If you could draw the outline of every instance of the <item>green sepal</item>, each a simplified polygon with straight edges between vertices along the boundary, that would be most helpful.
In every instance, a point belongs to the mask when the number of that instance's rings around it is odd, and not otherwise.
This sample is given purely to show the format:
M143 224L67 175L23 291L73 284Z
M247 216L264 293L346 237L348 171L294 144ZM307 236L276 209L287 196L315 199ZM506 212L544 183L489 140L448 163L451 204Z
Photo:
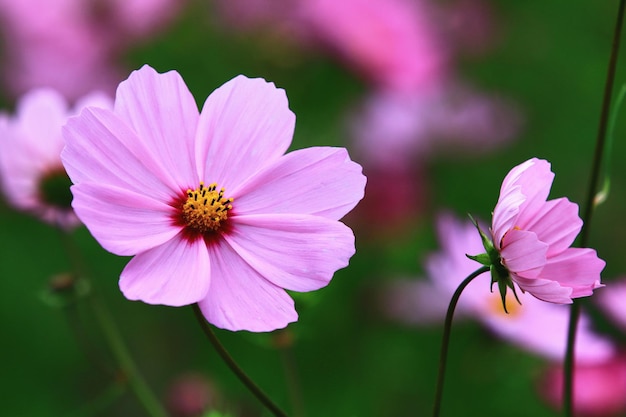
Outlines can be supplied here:
M466 257L479 263L485 266L490 266L492 265L490 256L486 253L482 253L484 254L472 255L466 254Z
M506 303L506 297L508 289L511 289L517 302L521 304L517 295L514 284L506 267L502 264L500 255L498 251L495 247L491 239L483 232L478 224L472 216L468 214L469 217L481 236L482 243L487 253L474 256L466 255L467 257L484 265L490 267L491 277L491 291L493 291L493 285L497 283L504 311L508 314Z

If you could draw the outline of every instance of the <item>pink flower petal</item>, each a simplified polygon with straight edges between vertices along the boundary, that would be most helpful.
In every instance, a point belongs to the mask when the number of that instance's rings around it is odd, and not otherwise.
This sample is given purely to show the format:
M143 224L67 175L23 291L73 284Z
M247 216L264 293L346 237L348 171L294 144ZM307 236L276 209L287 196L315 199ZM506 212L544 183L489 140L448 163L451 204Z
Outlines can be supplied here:
M524 230L531 230L536 233L539 240L548 244L549 248L547 254L548 258L565 250L572 244L582 227L582 221L578 215L578 205L565 198L547 201L536 215L532 218L527 219L526 223L518 222L518 226Z
M91 233L105 249L118 255L133 255L163 244L179 233L181 227L173 225L172 216L174 210L171 206L145 195L128 190L105 185L90 183L81 183L71 187L74 196L73 207L77 214L87 226Z
M283 328L289 323L296 321L298 317L294 306L294 302L284 290L267 281L245 261L225 242L225 241L221 240L216 244L208 246L212 269L211 274L211 286L205 298L200 301L199 305L207 321L218 327L234 331L245 330L256 332L263 332Z
M62 130L67 144L61 155L64 166L73 183L90 182L108 184L154 197L162 201L169 201L179 196L180 188L176 190L169 187L162 181L163 173L159 166L137 147L140 142L135 133L111 111L97 108L87 108L77 117L70 118Z
M196 187L199 180L195 166L194 142L199 113L195 100L179 74L174 71L159 74L147 64L140 69L132 72L128 79L120 84L117 91L115 106L115 113L133 129L144 153L151 154L151 158L160 163L163 178L167 178L170 187L183 186Z
M547 161L534 158L519 166L519 177L515 184L520 185L522 194L525 196L525 200L520 207L520 215L518 218L518 223L525 223L539 212L547 200L554 177L554 173L551 172L550 165ZM517 170L514 168L509 175ZM517 175L518 172L514 172L513 177Z
M243 76L238 76L214 91L207 99L202 110L196 137L197 148L196 150L198 170L202 179L208 182L218 182L220 187L225 187L227 191L234 189L245 180L264 166L273 162L285 153L292 140L295 124L295 116L289 109L285 91L261 79L249 79Z
M31 153L29 160L31 167L39 166L41 168L59 165L59 156L64 144L60 130L67 118L69 110L65 99L56 90L46 89L36 89L24 95L19 102L16 110L17 117L13 125L19 133L17 140L25 142L20 146L27 147Z
M347 266L350 257L355 253L354 236L350 228L339 222L315 216L272 214L270 215L259 215L239 216L232 218L233 228L232 232L224 236L232 248L253 268L263 277L277 286L294 291L310 291L319 289L327 285L336 271Z
M351 161L345 149L318 147L299 150L285 155L275 163L253 177L240 188L234 190L232 195L236 202L237 215L269 213L311 214L337 220L344 216L363 198L365 182L361 166Z
M595 250L586 248L570 248L561 253L550 258L538 277L557 281L562 285L573 288L572 297L579 297L591 295L594 289L604 286L600 282L600 273L604 269L605 263L602 259L598 258Z
M521 192L521 187L516 186L503 189L493 212L492 229L491 229L494 241L494 245L497 249L501 249L502 240L505 234L515 226L519 213L520 207L526 199Z
M521 289L528 292L535 297L541 300L559 304L572 304L572 288L560 286L558 282L547 279L535 278L527 278L515 276L514 279Z
M209 288L211 279L211 268L207 248L202 238L191 242L179 235L162 245L136 255L128 264L122 272L119 283L120 288L127 299L138 300L151 304L160 304L172 306L180 306L194 303L204 298Z
M501 254L504 264L508 270L527 278L534 278L540 273L541 269L546 262L546 254L549 246L546 243L539 241L535 233L527 231L512 229L504 236Z

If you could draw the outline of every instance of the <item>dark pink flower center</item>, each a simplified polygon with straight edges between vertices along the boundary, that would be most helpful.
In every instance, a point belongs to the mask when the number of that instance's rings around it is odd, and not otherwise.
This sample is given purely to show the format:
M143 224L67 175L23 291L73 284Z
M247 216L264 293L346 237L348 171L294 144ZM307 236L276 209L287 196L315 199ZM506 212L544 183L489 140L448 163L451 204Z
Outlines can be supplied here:
M181 217L184 224L195 232L200 234L204 234L217 231L224 226L224 224L228 217L228 213L232 208L232 198L224 198L224 188L217 190L217 184L213 183L206 187L201 181L199 187L194 190L188 189L186 193L187 198L182 205L181 210Z

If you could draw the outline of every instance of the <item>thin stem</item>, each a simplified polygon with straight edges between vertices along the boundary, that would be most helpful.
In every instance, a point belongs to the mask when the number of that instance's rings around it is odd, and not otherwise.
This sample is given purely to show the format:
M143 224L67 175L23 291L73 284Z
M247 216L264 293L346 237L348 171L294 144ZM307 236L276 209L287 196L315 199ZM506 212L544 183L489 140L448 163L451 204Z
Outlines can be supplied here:
M293 417L305 417L304 406L301 387L295 358L293 348L293 337L289 330L283 330L275 334L274 343L277 348L280 352L281 359L283 366L288 389L291 400Z
M198 322L208 339L222 359L231 370L257 399L270 411L277 417L287 417L287 414L282 411L251 379L239 366L221 343L204 317L198 304L193 304L193 310Z
M594 201L596 194L605 148L607 127L609 119L613 88L623 22L626 0L620 0L617 16L605 85L601 112L592 167L583 219L580 241L580 246L586 247L588 242L593 211L595 206ZM575 354L574 349L578 322L580 315L580 302L575 298L570 310L570 318L568 330L568 336L564 364L563 407L565 417L570 417L574 416L573 405L574 373Z
M459 299L462 292L469 283L478 276L490 270L489 266L483 266L468 276L459 286L453 295L447 310L444 327L440 356L438 376L433 413L433 417L439 417L444 381L451 328L454 312Z
M151 417L167 417L167 413L156 397L150 389L138 370L125 344L121 335L110 314L103 304L99 301L92 288L92 293L88 296L88 300L87 304L90 306L107 343L128 385L140 403ZM88 275L87 268L77 247L69 234L62 230L61 238L70 259L76 272L77 278L86 280Z
M124 342L118 329L115 325L108 311L96 298L93 297L90 304L107 342L121 369L131 389L150 416L155 417L167 417L167 413L148 386L143 378L140 374Z

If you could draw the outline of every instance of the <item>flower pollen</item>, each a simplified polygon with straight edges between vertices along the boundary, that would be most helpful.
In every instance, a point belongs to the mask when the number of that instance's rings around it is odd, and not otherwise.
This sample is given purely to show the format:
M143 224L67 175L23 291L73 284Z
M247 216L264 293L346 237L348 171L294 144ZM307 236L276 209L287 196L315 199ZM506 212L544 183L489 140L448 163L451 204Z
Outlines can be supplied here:
M232 209L232 198L224 198L224 188L217 190L217 184L213 183L206 187L201 181L199 187L194 190L188 189L186 193L188 197L182 207L182 219L187 226L195 231L203 234L214 232L220 229L228 217L228 211Z

